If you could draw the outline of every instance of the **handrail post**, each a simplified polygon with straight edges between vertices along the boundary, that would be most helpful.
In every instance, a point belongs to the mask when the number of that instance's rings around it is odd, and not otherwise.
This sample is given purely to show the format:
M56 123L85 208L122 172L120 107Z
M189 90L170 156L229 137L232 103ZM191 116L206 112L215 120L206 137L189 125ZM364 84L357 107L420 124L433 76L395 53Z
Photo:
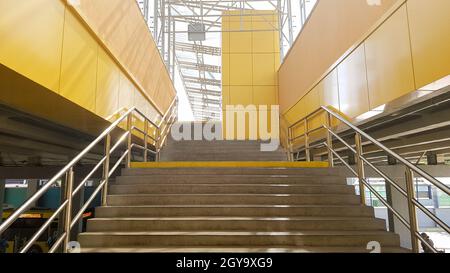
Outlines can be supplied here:
M162 140L161 129L162 128L157 128L157 134L155 148L156 152L155 157L155 161L158 162L160 161L160 145ZM165 122L161 123L164 124L164 123Z
M294 160L293 155L293 151L292 134L292 128L288 128L287 133L287 140L288 156L288 160L291 162L295 161Z
M361 135L357 132L355 135L356 156L359 183L360 195L361 204L365 206L365 189L364 185L362 181L365 179L365 175L364 162L361 158L363 156L363 152Z
M332 119L331 114L327 112L326 115L327 132L328 159L329 165L330 168L334 167L334 158L332 150L333 148L333 141L332 143L333 137L330 131L332 127Z
M105 142L105 148L104 146L105 152L104 151L105 156L105 160L103 168L103 177L102 177L105 182L102 192L102 206L106 206L107 204L108 184L109 180L109 176L110 156L111 136L109 133L106 137Z
M65 200L68 200L67 205L65 209L63 226L63 230L65 234L65 237L63 243L63 253L67 253L68 251L68 246L70 241L71 231L71 227L70 229L72 218L71 220L72 210L72 196L73 186L74 174L73 167L66 173L65 184Z
M144 133L145 131L144 138L144 162L147 162L148 160L148 137L149 123L147 119L145 119L144 128Z
M306 118L304 122L304 126L305 134L304 132L305 146L305 153L306 161L309 162L311 161L310 155L309 138L309 133L308 135L309 128L308 123L308 119Z
M132 112L128 114L127 121L127 129L128 133L127 144L127 150L128 152L126 162L126 168L130 168L131 166L132 148L131 150L132 142Z
M406 181L407 197L409 217L411 238L412 250L415 253L419 253L419 248L418 239L416 238L416 234L418 230L418 227L416 211L413 201L415 199L414 182L414 174L412 170L408 167L407 166L406 173Z

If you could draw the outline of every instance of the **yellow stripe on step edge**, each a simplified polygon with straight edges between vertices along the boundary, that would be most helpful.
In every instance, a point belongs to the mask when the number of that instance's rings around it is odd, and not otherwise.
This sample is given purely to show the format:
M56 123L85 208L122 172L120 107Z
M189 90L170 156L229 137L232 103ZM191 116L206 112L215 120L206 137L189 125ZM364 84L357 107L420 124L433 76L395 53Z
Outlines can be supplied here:
M146 162L132 162L131 165L132 168L328 168L328 162L221 162L209 161L207 162Z

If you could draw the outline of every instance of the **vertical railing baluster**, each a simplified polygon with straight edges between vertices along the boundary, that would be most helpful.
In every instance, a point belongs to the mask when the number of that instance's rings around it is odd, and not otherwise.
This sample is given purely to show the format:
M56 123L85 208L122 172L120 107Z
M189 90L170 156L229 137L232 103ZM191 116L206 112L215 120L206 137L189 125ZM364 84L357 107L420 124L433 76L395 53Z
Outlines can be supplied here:
M128 133L127 144L127 150L128 152L126 162L126 168L130 168L131 166L132 148L131 150L132 142L132 117L133 119L132 113L130 113L127 118L127 129Z
M305 153L306 161L309 162L311 161L310 151L309 140L309 131L308 120L306 117L304 123L304 127L305 133L304 131L305 145Z
M105 141L104 150L105 160L103 168L103 174L102 181L104 181L104 184L102 192L102 198L101 203L102 201L102 206L106 206L107 204L107 200L109 176L110 157L111 143L111 137L109 133L106 137Z
M292 134L293 134L292 128L288 128L287 133L287 138L288 156L288 160L292 162L294 161L293 152Z
M356 156L357 168L359 182L360 196L361 204L365 206L365 188L363 182L364 178L365 180L365 175L364 162L361 158L363 155L363 151L361 135L357 133L355 135Z
M145 117L144 132L145 132L144 137L144 162L147 162L148 160L148 134L149 126L149 122Z
M327 112L326 115L327 132L327 139L328 153L328 157L329 167L334 167L334 158L332 150L333 148L333 137L330 131L332 127L332 119L331 114Z
M63 243L63 253L67 253L70 240L71 232L71 227L70 229L72 218L71 220L72 214L72 196L73 186L74 174L73 167L69 169L70 170L66 173L65 184L65 200L68 200L64 215L63 229L62 229L65 234L65 237Z
M412 251L415 253L419 253L419 246L418 239L416 236L417 230L418 232L418 227L416 211L413 201L415 199L414 182L414 175L413 171L409 168L407 166L406 173L406 181L407 197L409 217L410 229L411 241L412 247Z

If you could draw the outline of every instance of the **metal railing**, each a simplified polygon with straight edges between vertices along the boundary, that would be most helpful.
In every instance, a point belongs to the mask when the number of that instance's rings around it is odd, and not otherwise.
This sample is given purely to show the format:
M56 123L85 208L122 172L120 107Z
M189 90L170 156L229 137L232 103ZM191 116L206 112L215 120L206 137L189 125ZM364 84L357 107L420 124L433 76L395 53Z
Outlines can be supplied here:
M149 152L155 156L155 160L159 160L159 155L171 127L176 120L177 112L177 98L171 104L166 114L162 117L161 121L157 124L149 119L135 107L129 110L114 122L101 134L32 196L9 216L0 226L0 236L17 220L27 211L53 186L60 180L64 178L63 197L61 204L34 235L28 240L23 248L18 252L26 253L50 226L52 222L61 217L62 221L61 233L48 252L53 253L62 247L64 253L68 252L68 245L70 241L71 231L82 218L84 213L89 207L99 193L101 192L101 203L104 207L107 203L108 185L109 179L124 161L127 168L130 168L132 159L133 149L139 149L143 151L143 160L147 163ZM74 189L74 167L89 153L99 144L104 143L104 155L89 173ZM79 211L72 218L72 210L73 200L77 193L83 190L88 180L103 166L102 178L99 184L93 192L89 199L84 203ZM115 144L111 147L111 134L126 120L126 130L118 139ZM118 150L125 140L126 142L126 148L112 168L110 168L111 162L111 154ZM144 130L133 124L134 121L142 121L142 118L144 123ZM143 139L134 135L135 131L143 135ZM143 146L133 142L133 139L139 139ZM153 135L149 134L149 130L153 127ZM150 139L154 149L149 148Z
M289 160L296 161L295 155L304 151L306 161L311 161L311 149L319 147L325 147L328 153L327 159L330 167L334 166L335 157L357 177L358 181L361 203L365 206L365 187L376 196L399 221L410 231L412 246L412 250L417 253L419 252L419 241L434 252L439 252L424 239L418 231L418 227L416 209L419 209L445 231L450 234L450 227L418 201L414 189L414 177L417 175L423 178L446 194L450 196L450 188L425 171L396 153L369 135L364 132L345 118L335 111L328 107L322 106L322 107L288 127L286 139L288 148ZM401 187L391 178L382 171L365 157L364 158L362 138L376 146L405 166L405 171L406 191ZM404 218L399 212L372 187L366 178L365 173L365 167L366 165L374 171L399 192L403 196L407 199L408 207L409 221ZM347 163L332 146L334 140L341 143L356 156L356 170ZM340 136L339 133L334 131L333 120L335 119L348 128L355 136L355 148L351 145ZM323 113L326 119L324 124L313 129L309 129L309 120L316 119ZM318 144L311 145L310 136L314 133L320 133L320 131L324 131L326 135L318 136L314 142ZM297 137L296 130L299 126L303 126L303 131ZM303 142L297 150L294 149L294 145L300 141ZM325 138L326 142L322 142Z

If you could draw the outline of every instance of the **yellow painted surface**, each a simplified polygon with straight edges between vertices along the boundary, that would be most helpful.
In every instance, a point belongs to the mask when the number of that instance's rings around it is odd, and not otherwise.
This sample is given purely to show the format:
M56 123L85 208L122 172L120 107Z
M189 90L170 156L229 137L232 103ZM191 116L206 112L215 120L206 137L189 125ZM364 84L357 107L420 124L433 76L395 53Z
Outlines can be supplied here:
M98 55L97 87L96 90L96 108L95 112L101 117L106 118L113 114L118 110L119 101L120 74L119 70L112 60L106 53L103 49L99 48Z
M0 0L0 63L20 73L38 83L55 92L59 92L59 76L61 56L65 6L60 0L29 0L25 1L9 0Z
M61 82L60 95L72 101L82 107L92 112L95 112L96 101L98 45L93 37L75 17L71 12L66 12L66 18L64 28L64 34L63 49L61 71Z
M302 34L293 47L279 71L280 88L279 97L284 119L289 125L313 112L311 100L318 92L320 105L331 106L350 119L354 118L444 77L450 74L450 20L448 14L450 7L450 1L444 0L429 1L415 0L407 0L393 5L393 1L383 1L383 5L370 11L355 1L348 1L345 12L337 12L341 7L325 10L325 6L338 4L331 1L321 1L316 9ZM351 41L357 48L328 60L328 66L322 66L331 51L320 49L328 44L335 46L334 50L342 46L341 41L349 44L341 50L347 50ZM325 32L321 35L313 34L313 30L323 30L330 22L339 22L341 31L335 31L331 40L329 34ZM347 23L348 18L338 18L348 12L353 13L352 20L361 20L365 23L351 26ZM310 127L316 126L325 120L323 116L309 122ZM304 130L302 125L293 131L298 135L303 134ZM387 19L375 22L374 17ZM369 18L375 25L366 24ZM364 26L366 33L361 30L360 26ZM356 31L360 33L361 37L355 36ZM320 20L324 15L328 20ZM319 56L310 52L320 52ZM315 43L315 50L310 50ZM334 119L333 124L337 123Z
M370 109L373 109L387 102L391 101L416 89L415 86L408 26L406 6L403 6L376 31L369 37L365 43L365 48L367 68L367 75L369 87L369 93Z
M252 77L253 77L252 73L253 65L252 54L247 54L231 53L230 56L229 68L230 78L230 86L241 86L245 85L250 86L252 85Z
M339 87L338 84L338 76L337 69L334 69L324 80L320 82L318 86L319 98L320 105L327 106L332 106L336 109L340 109Z
M239 12L232 11L224 12L222 19L223 24L222 43L223 50L222 57L222 71L223 109L225 110L227 105L241 105L246 106L253 105L257 107L261 105L265 105L269 107L272 105L278 105L278 87L277 72L280 62L279 47L275 47L276 44L275 39L279 34L274 29L277 25L277 16L271 11L248 11L251 16L241 16ZM244 139L260 139L259 133L255 135L250 134L250 128L248 123L243 129L245 132L231 136L226 135L224 131L225 138L232 139L238 135L244 136ZM227 125L226 113L224 111L224 130ZM244 30L244 32L238 33L232 31ZM237 124L234 125L235 131L237 130Z
M162 74L165 82L170 82L170 77L166 69L162 64L163 62L141 13L135 0L79 0L74 2L73 7L81 17L92 29L96 34L100 41L105 44L118 61L125 69L129 74L130 78L134 80L136 87L145 95L148 100L153 102L158 109L162 112L166 112L176 93L173 85L166 86L165 91L170 95L157 97L153 96L160 90L155 90L156 83Z
M43 109L36 99L40 95L32 93L31 89L44 93L43 88L29 88L29 95L22 95L19 89L20 84L12 81L7 91L0 90L2 103L25 112L86 132L97 133L99 123L104 130L104 124L98 121L98 116L110 122L135 105L136 107L155 121L161 117L152 102L157 102L158 109L167 109L174 98L174 88L155 46L142 18L134 15L139 14L139 10L133 0L116 1L113 8L113 1L79 1L80 6L73 7L66 5L66 1L58 0L40 0L18 1L5 0L0 2L0 63L51 91L55 97L42 93L42 97L53 103L60 103L65 99L80 107L80 116L76 114L73 107L52 107ZM140 24L139 36L132 39L128 36L135 34ZM120 10L117 5L130 8ZM58 114L51 113L58 108ZM112 17L109 12L115 12ZM86 119L90 114L92 119Z
M338 67L339 83L339 87L340 107L341 111L352 117L355 117L370 110L369 105L369 98L365 59L365 51L364 46L361 46L342 62Z
M450 1L446 0L434 0L430 1L416 0L408 0L407 6L410 30L413 60L414 61L415 79L418 89L428 84L444 77L450 74Z
M258 54L253 54L253 62L252 66L253 70L253 84L251 85L258 86L275 86L276 82L277 74L275 73L274 53L260 53Z
M145 163L141 162L133 162L131 165L132 168L328 168L328 162L219 162L215 162L150 162Z

